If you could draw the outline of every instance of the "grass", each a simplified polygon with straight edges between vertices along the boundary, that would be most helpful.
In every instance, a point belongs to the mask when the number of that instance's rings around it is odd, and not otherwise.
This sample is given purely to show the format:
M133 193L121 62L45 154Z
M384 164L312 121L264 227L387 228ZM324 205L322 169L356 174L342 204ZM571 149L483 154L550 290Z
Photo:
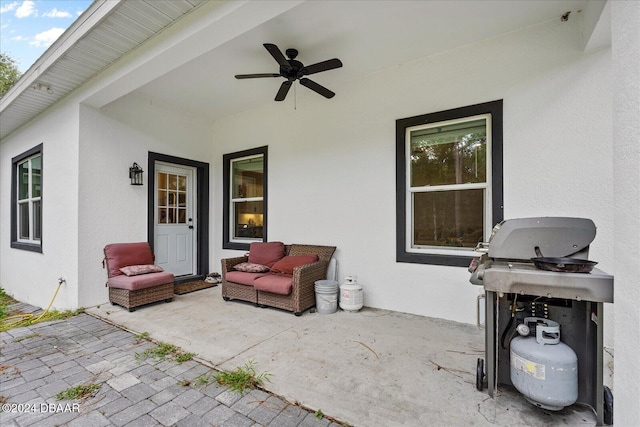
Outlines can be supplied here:
M10 296L6 293L4 289L0 287L0 321L9 316L10 310L9 306L17 302Z
M255 364L253 360L249 360L244 366L239 367L233 371L223 371L215 374L215 378L218 384L227 386L230 389L237 392L242 392L248 388L254 388L263 385L264 381L268 381L271 374L265 372L257 375L254 366Z
M94 396L97 391L101 388L101 385L92 383L89 384L81 385L74 387L68 389L61 392L56 395L56 400L68 400L83 399Z
M139 343L144 340L148 340L149 338L149 333L147 332L143 332L139 334L135 334L134 337L136 339L137 343Z
M38 323L69 318L75 316L84 312L83 307L76 310L68 310L62 311L52 310L48 311L42 315L25 313L17 310L11 311L10 306L19 302L6 293L4 289L0 287L0 332L6 331L11 329L28 326Z
M0 332L16 328L28 326L39 323L70 318L85 312L83 308L80 308L76 310L67 310L61 311L55 310L51 310L41 315L30 315L22 313L10 313L11 315L4 318L0 318L0 321L4 321L0 325ZM10 319L15 316L15 320ZM20 320L19 317L25 317Z
M195 355L194 353L187 353L183 352L177 347L171 344L159 342L156 347L145 350L144 352L135 354L135 359L140 362L149 358L151 358L160 361L164 360L168 357L172 357L175 362L180 363L193 359ZM148 333L145 332L139 336L137 334L136 338L140 339L144 334L144 338L148 337Z

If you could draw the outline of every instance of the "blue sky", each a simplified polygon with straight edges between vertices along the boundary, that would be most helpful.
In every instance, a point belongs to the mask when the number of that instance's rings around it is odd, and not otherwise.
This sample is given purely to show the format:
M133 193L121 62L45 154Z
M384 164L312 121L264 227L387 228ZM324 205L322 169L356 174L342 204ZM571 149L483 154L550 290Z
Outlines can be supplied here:
M25 72L46 50L78 17L91 4L93 0L35 0L31 1L15 0L0 0L0 50L15 60L20 71Z

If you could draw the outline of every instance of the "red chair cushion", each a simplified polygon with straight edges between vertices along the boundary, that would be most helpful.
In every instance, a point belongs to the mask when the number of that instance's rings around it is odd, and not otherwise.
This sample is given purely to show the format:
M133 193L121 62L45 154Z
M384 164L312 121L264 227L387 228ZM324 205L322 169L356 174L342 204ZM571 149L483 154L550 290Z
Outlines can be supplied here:
M293 278L291 275L277 274L270 273L262 277L255 279L253 283L255 288L260 291L270 292L282 295L291 295Z
M296 267L311 263L318 261L318 255L312 254L306 254L304 255L299 255L287 256L283 258L274 264L271 268L271 272L278 273L293 274L293 269Z
M123 274L119 268L135 265L145 265L154 263L154 256L148 242L137 242L135 243L123 243L109 244L105 246L104 251L108 272L108 277L115 277Z
M126 289L132 291L143 289L174 282L174 276L172 273L164 272L152 273L142 275L132 276L120 275L109 278L107 284L110 287L122 289Z
M235 271L230 271L226 273L225 278L227 281L244 285L253 286L254 280L267 274L268 273L254 273Z
M284 243L280 242L254 242L250 244L250 249L248 258L248 262L254 264L267 265L265 266L271 267L279 260L284 257L285 251Z

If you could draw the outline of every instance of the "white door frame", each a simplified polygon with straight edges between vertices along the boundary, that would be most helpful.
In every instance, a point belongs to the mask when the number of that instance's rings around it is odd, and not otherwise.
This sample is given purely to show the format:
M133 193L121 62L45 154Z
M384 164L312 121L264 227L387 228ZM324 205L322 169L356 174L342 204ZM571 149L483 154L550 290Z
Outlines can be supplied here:
M196 209L193 218L197 225L194 229L194 242L196 249L194 256L195 268L193 276L176 277L175 284L191 280L195 277L203 277L214 270L209 270L210 234L211 213L210 208L210 164L205 162L149 151L147 159L147 240L155 252L155 224L154 220L155 200L155 171L156 163L164 163L179 166L193 167L196 171L195 178L196 188L194 205Z
M153 215L154 229L153 239L156 258L156 263L167 271L173 273L176 277L185 276L191 276L197 274L197 221L196 217L197 193L197 172L195 167L156 161L154 169L155 176L154 185ZM174 194L170 189L167 196L172 202L165 200L165 205L175 205L175 208L160 209L158 198L158 179L159 173L166 173L178 177L179 181L183 176L186 181L186 187L180 189L176 188ZM165 219L166 223L159 221L160 210ZM180 201L183 196L184 200Z

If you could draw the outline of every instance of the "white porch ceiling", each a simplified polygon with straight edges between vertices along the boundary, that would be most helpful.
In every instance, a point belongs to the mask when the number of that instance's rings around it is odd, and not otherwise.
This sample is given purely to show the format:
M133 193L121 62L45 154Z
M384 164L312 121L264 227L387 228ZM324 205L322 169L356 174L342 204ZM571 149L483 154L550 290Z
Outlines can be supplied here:
M233 75L255 73L278 73L278 65L261 44L274 42L283 52L288 48L299 49L298 60L307 65L335 57L343 61L344 67L308 76L313 80L341 95L340 85L354 81L365 75L529 26L555 19L570 11L575 14L568 19L576 19L579 11L586 5L584 0L490 1L307 1L218 47L192 61L141 87L137 93L214 120L268 103L275 103L274 98L283 78L268 78L245 80L236 80ZM298 98L305 96L317 97L324 102L330 102L296 82ZM292 102L293 87L284 102Z
M341 95L340 86L372 73L522 28L555 19L571 10L570 19L575 19L580 11L597 3L602 7L604 0L504 0L482 1L459 0L387 1L355 1L311 0L297 4L293 1L272 19L264 12L264 20L250 18L262 23L238 35L228 36L223 44L203 38L198 40L201 54L178 66L167 61L166 70L141 79L130 92L191 112L212 121L272 102L283 78L236 80L234 74L278 72L278 65L261 44L269 42L278 45L281 49L294 48L299 50L298 60L307 65L335 57L342 60L344 67L310 76L315 81ZM144 0L112 2L97 0L91 7L105 12L92 22L79 23L64 34L67 39L56 43L25 75L17 87L0 101L0 136L5 136L34 117L62 97L144 43L203 4L206 0ZM32 88L38 81L50 84L55 96L44 97ZM332 102L299 85L296 96L313 96L324 102ZM258 8L236 0L240 13L254 13ZM223 16L209 24L213 28L224 27L223 19L238 19L237 12L235 18ZM289 102L293 95L292 89L284 102Z

